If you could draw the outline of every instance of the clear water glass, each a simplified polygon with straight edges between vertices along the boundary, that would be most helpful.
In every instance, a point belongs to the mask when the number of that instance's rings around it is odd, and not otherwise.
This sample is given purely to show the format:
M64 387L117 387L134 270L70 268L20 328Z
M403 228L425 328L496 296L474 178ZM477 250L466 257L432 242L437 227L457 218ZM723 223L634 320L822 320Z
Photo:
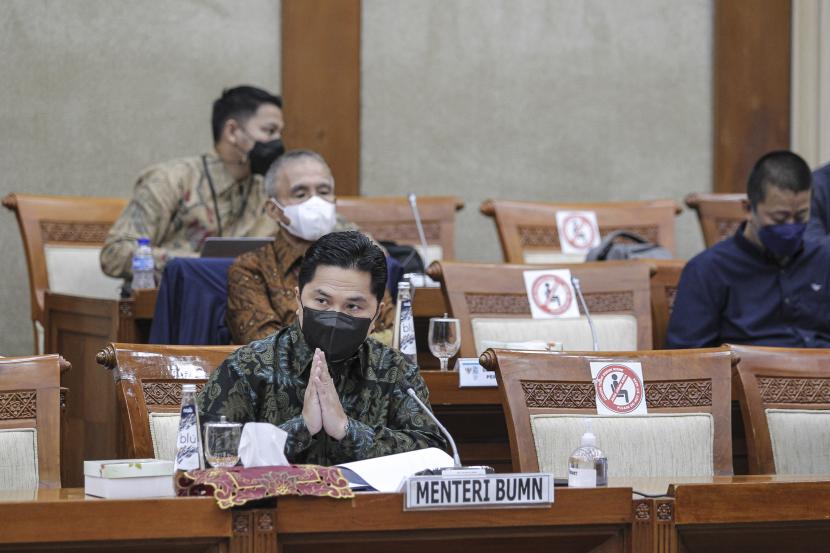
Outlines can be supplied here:
M235 466L240 458L238 452L242 430L242 423L228 422L225 416L221 416L219 422L205 423L205 459L213 467L218 468Z
M452 318L448 318L445 313L444 317L430 318L428 337L428 344L431 352L435 357L439 359L441 371L448 371L448 360L452 357L457 354L461 344L460 329L460 323L458 319Z

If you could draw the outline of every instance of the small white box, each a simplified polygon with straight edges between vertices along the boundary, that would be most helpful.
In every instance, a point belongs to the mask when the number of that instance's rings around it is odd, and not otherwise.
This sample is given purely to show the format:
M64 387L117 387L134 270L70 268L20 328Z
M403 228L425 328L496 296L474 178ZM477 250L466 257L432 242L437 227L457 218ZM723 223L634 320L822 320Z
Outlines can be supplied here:
M172 461L153 459L124 459L120 460L84 461L85 485L85 494L105 498L115 499L136 498L171 497L175 496L173 481L174 470Z

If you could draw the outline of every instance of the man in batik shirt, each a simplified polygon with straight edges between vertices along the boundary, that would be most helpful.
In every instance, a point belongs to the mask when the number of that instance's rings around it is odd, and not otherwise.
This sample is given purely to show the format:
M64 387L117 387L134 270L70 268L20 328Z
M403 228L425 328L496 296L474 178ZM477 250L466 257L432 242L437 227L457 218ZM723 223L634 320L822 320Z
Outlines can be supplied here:
M223 92L213 105L212 124L214 151L202 155L165 162L146 169L136 183L133 197L109 232L100 256L101 267L104 273L117 278L131 278L131 263L139 237L149 238L157 272L162 271L169 257L197 256L207 236L271 236L277 229L275 222L264 214L265 196L261 177L284 150L281 139L284 124L280 97L250 86L240 86Z
M400 353L368 337L381 309L387 278L386 260L382 250L367 237L355 231L328 233L309 247L300 267L297 291L297 321L273 335L242 347L228 357L211 376L197 399L202 422L214 421L225 415L228 420L244 423L252 421L269 422L288 432L285 454L290 462L331 465L430 447L446 448L446 442L438 429L406 392L411 387L422 401L428 403L428 391L415 365L408 363Z
M358 230L355 225L336 215L335 198L335 182L329 166L318 153L308 150L290 150L280 157L267 172L264 179L264 186L267 197L266 212L280 227L273 242L238 257L228 271L228 285L227 324L235 344L245 344L268 336L290 325L296 318L296 300L295 296L302 257L311 244L322 236L333 231ZM374 337L387 344L391 342L395 311L391 296L387 293L383 299L381 311L374 325Z

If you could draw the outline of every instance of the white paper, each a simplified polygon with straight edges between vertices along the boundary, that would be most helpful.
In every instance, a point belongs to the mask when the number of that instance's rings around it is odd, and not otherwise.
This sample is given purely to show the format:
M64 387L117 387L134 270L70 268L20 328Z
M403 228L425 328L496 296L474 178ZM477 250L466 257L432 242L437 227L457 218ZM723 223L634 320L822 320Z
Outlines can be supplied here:
M563 268L558 270L544 270L524 271L523 276L533 319L568 318L579 317L579 309L577 305L577 298L571 280L571 271Z
M641 362L615 362L601 361L590 363L591 374L595 385L597 412L601 415L647 415L647 408L644 389Z
M600 233L595 212L591 211L557 211L556 218L561 250L565 253L587 253L590 249L599 245L601 241Z
M454 466L453 458L443 451L437 448L427 448L418 450L341 464L336 466L345 468L354 472L373 488L380 492L395 492L399 490L404 479L420 471L427 469L445 468Z
M592 488L596 487L597 480L596 469L572 468L568 468L568 487L583 488Z
M290 464L285 456L284 451L287 435L285 431L270 423L252 423L244 424L240 441L239 450L240 459L244 467L277 466L284 466Z

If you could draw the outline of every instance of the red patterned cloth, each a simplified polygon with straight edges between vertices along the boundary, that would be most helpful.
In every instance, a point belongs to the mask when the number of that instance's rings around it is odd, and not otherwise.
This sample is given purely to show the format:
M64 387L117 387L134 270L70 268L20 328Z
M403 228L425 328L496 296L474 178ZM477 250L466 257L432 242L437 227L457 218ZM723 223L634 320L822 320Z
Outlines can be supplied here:
M286 495L301 495L337 498L353 498L354 494L339 468L314 465L290 465L248 468L241 467L204 469L185 472L176 480L177 496L202 496L213 495L221 509L243 505L249 501Z

